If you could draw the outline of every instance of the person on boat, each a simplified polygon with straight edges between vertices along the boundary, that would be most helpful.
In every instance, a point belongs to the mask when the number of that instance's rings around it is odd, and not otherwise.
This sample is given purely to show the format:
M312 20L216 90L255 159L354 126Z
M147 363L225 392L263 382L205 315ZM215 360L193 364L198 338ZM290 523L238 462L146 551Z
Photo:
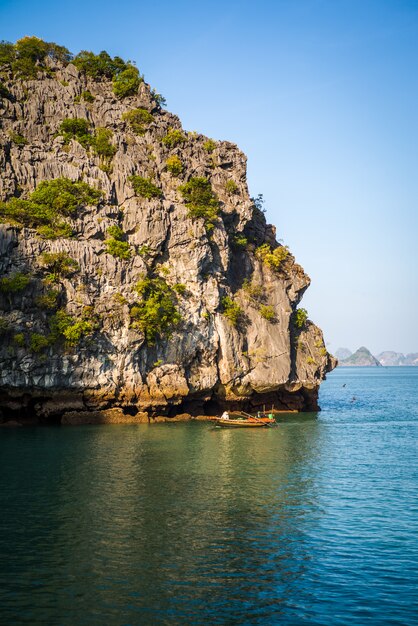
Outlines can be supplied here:
M223 415L222 413L221 419L225 420L229 420L229 413L226 411L224 411Z

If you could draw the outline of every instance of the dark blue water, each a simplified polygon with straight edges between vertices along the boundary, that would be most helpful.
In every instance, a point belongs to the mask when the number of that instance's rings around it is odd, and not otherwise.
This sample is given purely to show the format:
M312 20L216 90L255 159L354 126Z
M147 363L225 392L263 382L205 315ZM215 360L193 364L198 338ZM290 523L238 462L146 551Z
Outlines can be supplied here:
M418 509L417 498L418 368L346 368L331 373L321 389L322 414L285 418L278 429L232 431L216 429L205 423L120 426L0 429L0 623L57 625L200 624L301 624L418 625Z

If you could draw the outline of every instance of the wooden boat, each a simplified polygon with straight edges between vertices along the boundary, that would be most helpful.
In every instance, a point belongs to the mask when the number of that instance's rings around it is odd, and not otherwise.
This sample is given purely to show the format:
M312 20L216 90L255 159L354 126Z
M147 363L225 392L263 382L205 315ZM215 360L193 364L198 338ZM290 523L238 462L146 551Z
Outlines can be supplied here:
M226 415L230 417L224 417L216 418L217 425L224 427L269 427L277 425L274 419L272 419L267 415L263 415L259 417L256 417L244 412L232 412Z
M251 427L251 428L258 427L266 427L269 425L265 421L252 419L248 418L229 419L221 418L216 418L216 424L219 426L228 428Z

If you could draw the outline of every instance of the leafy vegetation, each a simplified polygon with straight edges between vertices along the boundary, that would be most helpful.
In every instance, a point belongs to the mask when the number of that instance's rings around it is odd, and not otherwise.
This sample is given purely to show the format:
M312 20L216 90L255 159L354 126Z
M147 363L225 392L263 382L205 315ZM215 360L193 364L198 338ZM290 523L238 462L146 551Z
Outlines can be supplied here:
M67 118L62 121L58 130L58 134L62 135L67 144L72 139L76 140L86 149L92 144L92 137L89 130L90 125L87 119L81 118Z
M234 327L237 327L242 316L243 312L239 304L234 301L230 296L224 296L221 301L222 309L222 313L230 322Z
M93 205L97 204L102 197L102 192L93 188L83 181L73 181L65 177L46 181L42 181L30 196L30 201L44 207L61 215L76 216L77 210L84 206Z
M174 155L169 157L166 161L166 167L167 169L172 175L177 176L181 174L183 170L183 165L181 159L176 155Z
M259 311L262 317L268 321L273 321L275 318L275 311L272 305L261 305L259 309Z
M13 336L13 340L15 344L19 347L24 347L25 343L25 337L23 333L17 333Z
M110 141L113 136L112 130L100 127L96 129L94 137L92 142L93 148L97 155L105 159L112 159L116 152L117 152L117 148Z
M192 177L189 181L178 188L184 199L186 206L189 210L189 217L194 218L203 218L205 222L205 226L208 231L212 230L219 212L219 202L217 196L213 191L209 180L203 177Z
M30 350L33 352L38 353L50 345L49 338L44 335L37 333L31 333L29 343Z
M151 91L151 95L154 101L157 105L157 106L161 107L166 105L166 101L165 97L161 94L156 92L157 91L153 88Z
M14 132L10 132L9 135L11 141L15 144L22 147L26 145L28 142L25 137Z
M162 190L153 183L150 178L146 178L136 175L131 175L128 179L131 183L133 188L136 195L149 199L163 196Z
M248 239L242 234L235 234L232 239L232 244L235 248L240 249L245 249L248 244Z
M305 325L308 318L308 314L307 310L303 308L299 308L294 312L293 316L293 320L294 326L298 329L302 329Z
M123 260L128 260L131 256L131 250L130 246L128 242L124 240L125 234L121 228L117 225L113 225L108 229L107 233L109 237L105 242L106 247L106 251L113 256L117 257Z
M203 147L208 153L212 153L216 148L217 145L215 141L211 139L208 139L208 140L204 142Z
M3 40L0 43L0 65L11 64L15 60L16 56L16 52L14 44Z
M38 71L48 71L45 62L48 57L53 60L57 60L65 64L71 60L72 56L68 49L51 42L46 42L36 37L24 37L13 44L3 41L0 44L0 65L7 64L19 79L36 79Z
M79 103L82 101L89 103L91 103L95 101L95 97L93 96L89 90L84 90L80 95L75 97L74 100L75 103Z
M259 259L272 270L276 271L280 270L284 262L287 258L289 254L288 246L280 246L272 250L271 246L267 242L258 247L255 252L256 257Z
M175 129L170 129L166 135L166 136L162 138L162 142L166 147L172 148L185 142L187 139L185 135L181 130Z
M68 346L76 346L84 336L91 335L95 328L95 323L84 314L81 319L77 319L72 316L64 309L60 309L50 318L50 332L49 339L52 343L63 339Z
M150 255L151 255L152 251L151 247L146 244L142 244L137 250L138 255L142 257L146 257Z
M264 199L263 194L259 194L255 197L251 197L251 200L256 208L260 211L264 213L266 212L266 210L264 206L265 202Z
M177 308L177 299L174 291L163 278L159 277L152 278L146 277L138 282L135 287L136 293L142 298L140 302L132 306L130 312L133 327L143 332L149 344L153 345L158 337L170 337L173 330L181 321L181 316Z
M53 310L57 308L60 294L58 290L54 289L50 289L45 293L41 295L36 298L36 305L42 309Z
M175 283L172 288L173 288L174 291L180 295L185 295L187 290L187 288L185 284L181 283Z
M138 108L130 111L125 112L122 116L122 120L127 121L134 133L138 135L142 135L146 132L146 128L154 119L153 115L147 110L143 108Z
M81 207L89 205L97 205L103 194L82 181L76 182L66 178L59 178L41 182L36 189L27 199L13 198L6 202L0 203L0 219L11 222L20 227L29 227L36 228L39 235L48 239L71 236L72 230L69 224L63 221L62 217L75 217Z
M113 91L116 96L120 98L123 98L130 95L134 95L138 90L139 85L143 80L139 73L138 69L132 65L130 65L125 69L113 78Z
M86 149L92 147L95 153L101 157L107 159L112 159L117 149L110 141L113 135L112 130L102 127L98 127L95 131L94 135L91 134L88 120L81 118L68 118L63 120L59 127L58 134L62 135L67 144L72 139L76 140Z
M112 79L127 68L129 64L124 62L122 58L115 56L113 59L105 50L96 55L92 52L83 50L75 56L72 62L78 69L94 79L103 78Z
M30 276L21 272L17 272L15 273L4 277L0 279L0 292L7 294L16 293L25 289L28 285L30 281Z
M227 193L231 195L237 193L238 189L238 185L231 179L225 183L225 189Z
M41 254L39 259L40 265L48 271L47 280L51 283L59 282L62 278L67 277L79 270L79 264L65 252L45 252Z
M242 288L247 295L248 295L251 300L254 300L259 302L265 299L265 291L261 284L254 283L254 280L250 281L247 279L245 279L242 284Z

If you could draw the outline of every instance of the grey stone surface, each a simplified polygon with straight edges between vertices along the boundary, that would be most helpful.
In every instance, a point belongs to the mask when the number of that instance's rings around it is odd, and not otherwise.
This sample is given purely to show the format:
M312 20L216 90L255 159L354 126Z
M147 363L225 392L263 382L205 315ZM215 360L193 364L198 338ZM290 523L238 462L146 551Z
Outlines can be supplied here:
M279 272L272 271L255 256L256 247L266 241L276 246L273 227L266 224L263 213L254 206L247 188L245 155L233 144L222 140L211 155L202 147L207 138L190 132L184 145L169 149L160 141L170 128L181 129L179 118L155 106L148 84L141 84L138 95L119 100L112 93L110 81L91 81L71 65L56 68L56 77L24 82L5 81L16 101L1 100L0 153L0 201L15 195L27 196L41 181L61 177L84 181L104 192L104 198L99 207L84 207L72 224L78 236L71 239L43 240L32 229L18 229L9 224L0 224L0 271L3 276L20 270L32 274L31 285L23 292L12 296L0 294L3 318L13 332L3 337L0 349L1 368L0 373L1 401L4 413L35 412L40 419L87 410L117 408L147 412L151 415L215 412L222 406L253 408L269 402L281 408L316 409L317 390L326 372L336 365L326 350L320 329L309 321L299 333L294 330L291 317L310 281L291 254ZM84 339L76 349L50 347L41 355L15 345L11 335L22 332L47 333L47 315L33 304L41 291L43 272L38 259L44 251L66 251L81 267L79 272L61 281L62 297L70 314L79 316L84 306L92 306L101 321L93 337ZM148 271L159 272L166 266L168 284L183 283L188 291L178 302L183 321L170 339L159 339L155 346L148 345L143 335L130 327L129 306L135 299L132 286ZM72 139L68 147L56 133L63 118L86 117L94 128L107 127L113 131L113 142L117 149L110 174L101 169L101 159ZM207 176L221 203L221 214L211 237L207 234L202 219L191 220L177 187L194 176ZM106 253L105 242L108 227L119 223L134 253L130 260L120 260ZM163 198L148 200L136 197L127 178L133 174L151 177L163 191ZM154 119L142 137L134 134L122 117L123 113L140 106L153 112ZM264 304L274 308L274 322L263 319L258 306L242 287L245 278L262 287ZM221 312L221 298L230 294L243 309L244 322L236 329ZM165 160L175 153L184 163L183 173L176 179L166 169ZM21 148L10 141L10 131L23 135L29 143ZM93 103L73 102L86 88L96 97ZM231 244L235 234L244 234L249 242L244 250ZM224 186L229 179L237 184L237 193L227 194ZM149 257L143 258L138 253L142 245L149 246ZM126 305L114 300L117 293L125 297Z

